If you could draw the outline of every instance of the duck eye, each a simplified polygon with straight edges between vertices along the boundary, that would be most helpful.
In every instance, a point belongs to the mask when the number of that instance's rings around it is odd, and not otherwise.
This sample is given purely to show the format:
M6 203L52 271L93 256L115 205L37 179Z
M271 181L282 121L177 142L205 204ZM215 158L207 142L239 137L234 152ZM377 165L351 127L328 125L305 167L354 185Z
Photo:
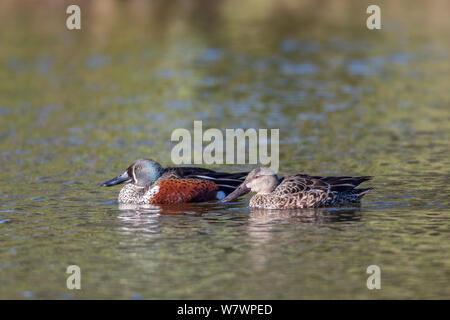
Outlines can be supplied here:
M136 169L138 171L139 171L143 168L141 166L137 166Z

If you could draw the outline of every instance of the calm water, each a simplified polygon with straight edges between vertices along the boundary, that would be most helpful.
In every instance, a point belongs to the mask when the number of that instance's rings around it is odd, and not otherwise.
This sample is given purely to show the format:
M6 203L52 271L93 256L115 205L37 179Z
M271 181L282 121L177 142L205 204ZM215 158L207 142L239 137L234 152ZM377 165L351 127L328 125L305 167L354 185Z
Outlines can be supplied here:
M269 299L332 298L450 298L449 167L450 148L449 41L448 3L444 1L379 3L382 7L383 31L368 31L365 27L365 1L323 2L227 1L167 4L138 2L82 2L82 31L65 30L65 7L55 3L36 8L26 1L20 5L7 1L1 3L0 72L0 298L31 299L112 298L116 299L239 298ZM336 208L312 211L267 212L248 209L247 198L224 206L216 203L135 209L119 207L116 199L120 188L100 188L97 184L118 174L136 158L150 157L170 166L171 132L177 128L192 129L194 120L202 120L204 128L280 128L280 174L301 172L320 175L375 175L375 179L366 185L375 187L359 208ZM82 291L66 289L66 267L73 264L80 266ZM370 291L366 286L366 267L374 264L381 268L382 289ZM220 170L243 170L252 166L212 166Z

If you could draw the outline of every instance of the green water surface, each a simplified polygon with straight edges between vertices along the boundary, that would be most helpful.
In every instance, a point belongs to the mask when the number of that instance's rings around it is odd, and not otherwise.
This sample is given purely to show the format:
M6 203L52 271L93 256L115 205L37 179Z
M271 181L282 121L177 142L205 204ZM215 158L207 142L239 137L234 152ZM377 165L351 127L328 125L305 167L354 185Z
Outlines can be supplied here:
M70 31L65 28L65 3L58 1L4 1L0 6L0 299L54 299L319 299L450 298L450 196L450 85L448 1L377 1L382 9L382 29L370 31L365 27L367 1L229 1L79 1L82 12L82 30ZM121 187L99 188L99 183L121 173L135 158L148 157L171 166L171 134L176 127L192 130L195 119L203 121L203 128L278 128L280 132L280 174L305 173L317 175L374 175L374 180L364 185L375 187L359 208L337 208L315 211L266 212L248 209L248 197L224 206L216 202L165 207L158 210L119 208L116 198ZM81 267L81 290L68 290L66 269L70 264ZM367 266L376 264L381 270L381 290L367 290ZM228 171L251 169L252 165L212 165L214 169Z

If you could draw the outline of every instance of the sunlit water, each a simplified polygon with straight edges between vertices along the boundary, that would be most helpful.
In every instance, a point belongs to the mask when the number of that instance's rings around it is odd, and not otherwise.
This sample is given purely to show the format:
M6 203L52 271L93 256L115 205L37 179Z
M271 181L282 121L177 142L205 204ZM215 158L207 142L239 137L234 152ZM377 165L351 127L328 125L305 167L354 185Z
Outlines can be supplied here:
M122 299L233 298L275 299L324 298L450 298L449 172L450 122L448 21L439 14L448 11L448 4L437 2L430 13L419 6L411 12L388 4L383 32L365 30L365 8L363 2L343 2L342 7L294 6L228 1L205 7L146 5L140 2L100 2L84 6L83 31L66 31L64 25L64 7L33 11L33 6L2 9L0 122L1 182L0 197L0 298L118 298ZM228 204L208 203L146 208L120 207L116 200L120 188L99 188L99 183L120 173L136 158L149 157L170 166L171 132L177 128L192 129L194 120L202 120L204 128L280 128L280 175L303 172L318 175L374 175L374 180L364 185L375 187L359 207L269 212L247 208L248 198ZM66 267L75 264L81 267L81 290L66 289ZM367 290L368 265L380 266L382 290ZM253 168L247 165L213 166L214 169L232 171ZM434 19L420 20L425 12Z

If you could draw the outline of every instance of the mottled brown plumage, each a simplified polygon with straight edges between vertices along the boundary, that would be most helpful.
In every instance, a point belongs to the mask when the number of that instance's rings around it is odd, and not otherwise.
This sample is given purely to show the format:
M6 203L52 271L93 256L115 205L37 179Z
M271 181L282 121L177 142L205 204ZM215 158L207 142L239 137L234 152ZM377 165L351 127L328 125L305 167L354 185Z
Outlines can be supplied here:
M363 188L357 189L356 187L363 182L372 179L368 176L356 177L343 176L339 177L329 177L311 176L303 174L292 175L279 179L271 169L262 167L251 171L243 183L232 193L223 200L225 202L235 199L240 196L251 191L257 192L251 199L249 205L254 208L273 209L284 209L313 208L331 206L335 206L353 203L359 203L361 199L371 188Z
M158 186L159 190L153 197L149 198L148 203L153 204L169 204L176 203L199 202L214 200L217 200L217 192L219 191L219 187L212 181L200 179L178 179L171 178L167 179L163 179L155 185Z

